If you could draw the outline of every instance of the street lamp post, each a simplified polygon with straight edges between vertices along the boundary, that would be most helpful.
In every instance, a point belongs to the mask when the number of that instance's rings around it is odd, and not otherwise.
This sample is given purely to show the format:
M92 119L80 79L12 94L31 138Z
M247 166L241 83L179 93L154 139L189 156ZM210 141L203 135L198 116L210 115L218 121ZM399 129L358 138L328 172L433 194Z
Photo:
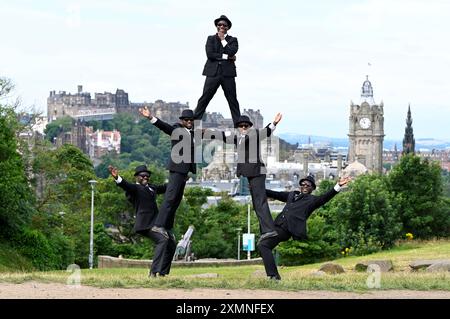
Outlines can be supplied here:
M237 228L236 231L237 229L238 239L237 253L237 257L239 261L240 259L240 233L242 229L243 228Z
M97 182L96 180L89 180L89 182L91 186L91 216L90 235L90 244L89 263L89 269L92 269L93 267L93 234L94 214L94 189Z
M64 217L65 213L66 212L63 211L59 212L59 214L61 218L61 230L63 233L64 229Z
M250 234L250 201L251 197L249 195L247 198L247 216L247 224L248 230L247 228L247 233ZM251 259L251 255L250 246L249 249L247 251L247 259L249 260Z

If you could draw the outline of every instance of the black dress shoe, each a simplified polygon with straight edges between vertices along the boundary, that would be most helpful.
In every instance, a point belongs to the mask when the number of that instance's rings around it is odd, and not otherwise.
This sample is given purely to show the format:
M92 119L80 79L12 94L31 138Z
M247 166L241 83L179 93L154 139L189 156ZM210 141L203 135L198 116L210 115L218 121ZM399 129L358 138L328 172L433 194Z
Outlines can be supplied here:
M280 275L275 275L273 276L268 276L268 279L271 280L277 280L277 281L281 280L281 279Z
M160 234L166 238L169 239L169 235L166 229L162 227L154 226L151 229L151 231L156 233Z
M257 243L258 244L264 240L268 238L279 236L277 235L279 234L275 231L270 231L272 232L267 232L261 235Z

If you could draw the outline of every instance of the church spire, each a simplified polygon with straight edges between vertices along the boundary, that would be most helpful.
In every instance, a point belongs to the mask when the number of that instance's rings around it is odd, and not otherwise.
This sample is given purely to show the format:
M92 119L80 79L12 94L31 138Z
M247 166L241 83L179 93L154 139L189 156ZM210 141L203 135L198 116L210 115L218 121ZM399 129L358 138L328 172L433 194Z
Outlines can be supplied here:
M415 151L415 142L412 125L412 120L410 108L410 105L408 105L408 111L407 115L405 133L403 141L403 154L413 153L414 155Z
M370 103L368 104L370 105L374 105L375 103L373 97L373 88L371 83L368 79L368 75L366 75L366 79L363 83L363 85L361 91L361 103L364 102Z

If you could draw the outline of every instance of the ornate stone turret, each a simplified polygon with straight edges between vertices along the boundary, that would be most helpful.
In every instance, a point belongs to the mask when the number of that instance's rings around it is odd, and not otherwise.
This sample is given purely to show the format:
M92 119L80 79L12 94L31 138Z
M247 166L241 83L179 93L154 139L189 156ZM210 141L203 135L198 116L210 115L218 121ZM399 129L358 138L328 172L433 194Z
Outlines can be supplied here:
M403 141L403 149L402 154L415 153L415 142L412 125L412 120L410 108L409 104L408 109L406 124L405 133Z
M372 172L382 173L382 155L384 135L384 107L383 102L376 104L373 97L373 88L371 83L366 75L366 79L363 83L361 90L361 102L359 106L352 102L350 106L349 129L349 145L348 162L354 162L358 157L358 162Z

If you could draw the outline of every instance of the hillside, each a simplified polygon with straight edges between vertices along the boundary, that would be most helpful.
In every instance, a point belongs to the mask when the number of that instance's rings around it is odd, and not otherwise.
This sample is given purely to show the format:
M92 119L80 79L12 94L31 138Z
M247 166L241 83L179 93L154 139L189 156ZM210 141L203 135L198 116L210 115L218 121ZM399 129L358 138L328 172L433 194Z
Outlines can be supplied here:
M22 256L14 249L6 243L0 243L0 273L5 272L23 272L32 271L33 269L31 262Z

